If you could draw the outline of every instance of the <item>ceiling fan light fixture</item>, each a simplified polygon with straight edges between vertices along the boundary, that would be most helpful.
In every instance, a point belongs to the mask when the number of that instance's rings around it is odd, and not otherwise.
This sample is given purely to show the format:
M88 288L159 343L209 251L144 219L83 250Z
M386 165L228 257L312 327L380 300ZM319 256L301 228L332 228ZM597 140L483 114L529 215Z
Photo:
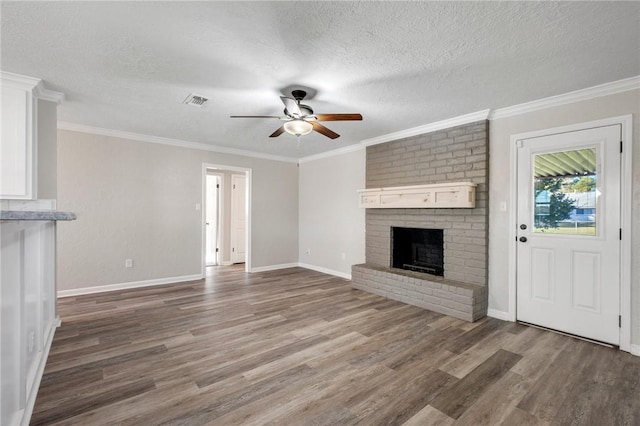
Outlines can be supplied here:
M295 119L284 123L284 130L288 133L296 136L300 136L309 134L313 129L313 125L310 123L301 119Z

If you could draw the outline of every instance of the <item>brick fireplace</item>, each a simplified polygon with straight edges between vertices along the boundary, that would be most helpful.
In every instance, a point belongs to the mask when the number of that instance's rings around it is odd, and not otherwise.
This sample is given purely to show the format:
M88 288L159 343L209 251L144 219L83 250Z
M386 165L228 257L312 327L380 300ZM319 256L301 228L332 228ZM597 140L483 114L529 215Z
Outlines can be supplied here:
M488 245L487 236L488 214L488 121L481 121L444 130L368 147L366 163L366 188L373 188L446 183L463 181L476 183L476 208L368 208L366 212L366 263L352 266L352 280L354 287L390 298L467 320L473 321L486 315L487 305L487 259ZM442 271L433 272L433 266L403 268L393 260L394 241L393 232L395 228L423 230L438 230L442 232Z

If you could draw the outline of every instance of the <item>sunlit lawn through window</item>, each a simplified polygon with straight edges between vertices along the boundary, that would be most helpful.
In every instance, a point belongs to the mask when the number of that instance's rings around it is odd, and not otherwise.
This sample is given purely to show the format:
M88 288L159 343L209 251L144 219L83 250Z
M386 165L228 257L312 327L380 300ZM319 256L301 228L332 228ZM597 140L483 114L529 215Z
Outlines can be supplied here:
M596 226L580 226L578 227L571 227L549 228L536 228L535 233L557 234L570 235L588 235L592 236L596 235Z

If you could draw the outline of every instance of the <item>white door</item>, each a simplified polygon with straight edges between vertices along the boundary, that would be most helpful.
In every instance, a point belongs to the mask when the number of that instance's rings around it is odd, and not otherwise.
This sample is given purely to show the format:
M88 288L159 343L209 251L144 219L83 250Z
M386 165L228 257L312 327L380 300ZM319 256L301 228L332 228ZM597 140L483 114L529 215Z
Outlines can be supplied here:
M231 202L231 259L232 263L241 263L245 262L246 217L246 178L244 174L233 174L231 178L232 189Z
M517 212L517 316L518 320L617 345L619 340L620 286L620 141L621 125L608 126L539 137L518 141L517 155L518 181Z
M206 231L205 248L205 258L206 266L211 266L218 265L219 243L219 201L220 177L216 175L206 175L205 220Z

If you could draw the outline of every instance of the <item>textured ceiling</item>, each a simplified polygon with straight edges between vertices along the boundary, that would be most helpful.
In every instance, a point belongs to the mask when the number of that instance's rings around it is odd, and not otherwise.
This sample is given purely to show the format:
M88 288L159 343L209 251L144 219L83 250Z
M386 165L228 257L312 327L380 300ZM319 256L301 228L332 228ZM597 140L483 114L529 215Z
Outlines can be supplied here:
M629 77L640 75L640 3L634 2L16 2L1 1L1 68L6 71L42 78L48 88L65 93L67 97L59 109L60 121L292 157L302 157L351 145L370 138L485 109L505 107ZM278 97L288 88L300 85L318 91L308 103L318 113L361 112L364 121L325 123L343 136L333 141L315 133L304 137L298 147L295 137L285 134L273 140L267 136L281 125L277 120L229 119L229 115L279 115L283 107ZM206 108L200 109L180 103L192 92L211 98Z

